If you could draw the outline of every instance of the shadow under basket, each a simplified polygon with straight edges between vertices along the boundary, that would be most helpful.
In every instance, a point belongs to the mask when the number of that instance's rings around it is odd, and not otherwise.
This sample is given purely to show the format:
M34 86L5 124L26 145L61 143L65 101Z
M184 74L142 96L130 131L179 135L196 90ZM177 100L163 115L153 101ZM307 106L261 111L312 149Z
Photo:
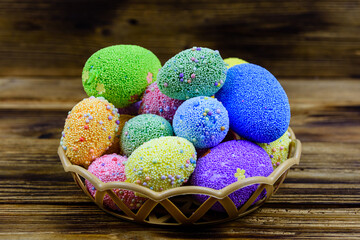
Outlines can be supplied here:
M244 216L252 212L264 204L278 189L286 177L289 170L292 166L300 163L301 147L301 142L296 138L294 133L290 127L291 140L288 159L281 164L267 177L252 177L243 179L229 185L222 189L218 190L204 187L190 186L184 186L166 190L161 192L156 192L142 186L133 183L117 182L112 182L104 183L84 168L76 165L72 165L66 156L61 146L58 149L58 153L65 171L71 173L76 183L90 199L98 205L101 209L110 214L125 220L157 225L168 225L172 226L181 225L204 225L224 222ZM131 190L147 198L138 210L132 210L127 207L114 192L115 189L120 189ZM247 201L238 208L229 197L230 194L240 189L257 183L257 189ZM120 210L113 210L108 208L103 205L103 200L106 193L115 203ZM92 183L97 190L94 198L92 197L85 185L85 179ZM210 196L204 203L198 203L192 195L200 194ZM214 211L210 208L219 201L225 210L223 213ZM261 194L262 198L258 199Z

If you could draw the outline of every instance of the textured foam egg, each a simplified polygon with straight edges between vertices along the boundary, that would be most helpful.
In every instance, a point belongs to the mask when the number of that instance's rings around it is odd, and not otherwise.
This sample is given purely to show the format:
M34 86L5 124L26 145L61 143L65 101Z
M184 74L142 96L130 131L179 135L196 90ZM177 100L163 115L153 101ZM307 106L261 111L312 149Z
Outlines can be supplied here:
M121 156L114 154L109 155L104 155L92 162L88 169L88 171L95 175L101 181L105 183L110 182L126 182L126 177L124 169L127 158L123 156ZM114 192L120 199L125 205L131 209L138 209L147 198L135 196L135 193L129 190L117 189L113 189ZM113 210L120 210L119 208L107 193L103 200L103 205ZM97 191L95 187L86 179L85 181L87 188L94 198Z
M102 155L111 145L117 131L118 131L119 117L117 110L113 105L103 98L90 97L90 98L85 99L75 105L68 115L65 124L60 143L70 161L74 164L83 166L87 168L94 159Z
M114 46L106 47L94 53L87 61L83 69L82 77L82 81L84 89L89 96L101 96L113 103L116 107L121 108L128 106L140 100L143 93L148 85L155 81L158 71L161 67L160 60L150 51L137 45L116 45Z
M213 147L220 143L225 137L229 129L229 121L228 112L220 102L214 98L201 96L199 97L192 98L184 102L178 109L175 114L173 122L173 128L176 136L182 137L193 143L196 148L208 148Z
M227 65L227 67L228 69L236 65L242 64L244 63L248 63L248 62L242 59L233 57L232 58L228 58L224 59L224 61Z
M291 137L290 131L286 131L285 134L278 139L272 142L268 143L256 143L265 150L268 154L271 159L272 163L274 169L278 167L283 162L288 159L289 150L289 146L291 141L290 135Z
M226 65L218 51L215 51L207 48L193 47L193 48L185 50L179 53L166 62L159 72L157 80L158 86L161 92L171 98L183 100L198 96L212 96L222 87L225 82L226 76Z
M282 136L288 128L290 120L290 105L285 91L275 77L267 70L257 65L245 63L247 64L235 65L228 70L226 83L216 95L217 99L221 102L228 111L230 122L230 128L243 137L254 142L265 143L274 141Z
M249 177L263 176L266 177L270 175L273 170L270 159L265 151L256 144L246 140L231 140L233 141L224 142L213 148L204 156L198 159L196 168L193 173L190 179L190 185L199 186L211 188L219 190L233 183ZM257 189L258 184L254 184L237 190L229 195L229 197L234 203L237 208L245 204L245 203ZM213 205L212 209L216 211L226 211L219 202ZM195 195L196 200L202 203L208 199L208 196L204 195ZM258 200L265 196L265 192L262 192L257 199Z
M160 116L163 117L170 122L172 122L173 118L174 115L177 109L184 101L182 100L173 99L160 92L159 88L157 87L157 83L152 83L152 84L148 86L143 96L141 105L140 106L140 111L139 109L140 114L155 114Z
M183 138L171 136L169 137L162 137L148 141L136 149L130 156L125 166L125 171L128 182L136 183L156 191L161 191L172 188L178 187L187 182L196 165L196 152L194 147L191 142Z
M113 154L111 153L123 154L120 147L120 141L123 127L127 121L134 117L134 116L124 114L120 114L120 116L118 122L118 129L116 133L114 138L112 138L112 143L108 150L104 153L107 154Z
M126 122L123 128L121 138L121 149L124 154L128 156L138 147L144 143L152 139L157 138L164 136L173 136L173 131L172 127L168 121L162 117L152 114L143 114L135 117Z

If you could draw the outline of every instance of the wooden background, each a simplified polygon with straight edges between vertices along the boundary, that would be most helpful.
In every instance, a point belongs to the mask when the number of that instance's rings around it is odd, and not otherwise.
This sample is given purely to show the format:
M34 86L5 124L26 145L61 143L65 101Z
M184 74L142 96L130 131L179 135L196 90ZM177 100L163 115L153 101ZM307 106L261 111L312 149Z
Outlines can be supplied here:
M218 49L223 57L239 57L266 67L278 77L298 78L303 77L337 77L360 78L360 0L291 0L287 1L271 0L252 0L240 1L218 0L171 1L159 0L152 1L140 0L97 0L1 0L0 5L0 76L71 76L80 77L82 68L87 58L98 49L115 44L136 44L152 50L160 59L162 63L180 51L195 45Z
M23 0L0 0L0 239L77 239L244 239L360 239L360 14L360 0L278 1L253 0L241 1L214 0L202 1L167 1ZM76 103L86 96L80 80L82 67L88 57L99 48L120 43L141 45L151 50L164 62L178 52L194 45L218 49L224 57L237 56L266 67L278 77L289 98L292 116L290 125L303 144L301 163L291 169L284 183L276 194L260 209L242 219L210 227L178 229L150 227L122 221L104 213L82 193L73 181L69 173L64 172L56 152L67 113Z

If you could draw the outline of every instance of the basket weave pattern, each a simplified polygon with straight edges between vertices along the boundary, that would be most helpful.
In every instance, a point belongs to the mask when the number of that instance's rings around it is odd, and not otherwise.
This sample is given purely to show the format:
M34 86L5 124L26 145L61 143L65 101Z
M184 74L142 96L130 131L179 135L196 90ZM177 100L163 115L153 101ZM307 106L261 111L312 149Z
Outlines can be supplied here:
M65 171L71 173L76 183L84 192L91 199L103 210L115 216L126 220L159 225L199 225L219 223L231 220L246 215L258 208L276 192L286 177L289 169L295 164L299 164L301 152L301 142L295 138L293 131L289 128L292 140L289 149L289 158L279 166L267 177L253 177L242 179L229 185L223 189L215 190L210 188L194 186L184 186L166 190L161 192L156 192L142 186L133 183L117 182L102 183L99 179L84 168L76 165L72 165L65 155L61 145L58 149L58 153ZM130 210L120 199L112 189L121 189L130 190L148 198L138 210ZM254 184L258 184L257 190L252 195L244 204L237 209L235 205L229 197L230 194L242 188ZM115 211L104 207L103 200L106 193L114 201L121 211ZM201 194L209 196L207 200L201 204L196 203L190 195ZM91 196L84 183L85 178L97 189L95 197ZM226 213L218 213L209 209L218 201L225 209ZM266 190L266 195L261 199L256 201L259 195Z

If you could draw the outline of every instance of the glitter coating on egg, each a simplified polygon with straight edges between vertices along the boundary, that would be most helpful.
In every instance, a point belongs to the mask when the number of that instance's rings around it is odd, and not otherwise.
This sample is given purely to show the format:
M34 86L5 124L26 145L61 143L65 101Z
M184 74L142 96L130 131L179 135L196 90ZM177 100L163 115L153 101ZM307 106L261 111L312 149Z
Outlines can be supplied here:
M128 156L138 147L144 143L152 139L157 138L164 136L173 136L173 131L172 127L168 121L162 117L152 114L143 114L135 117L126 122L123 128L121 138L121 149L124 154Z
M288 158L289 151L289 147L291 140L290 136L291 136L289 131L286 131L285 134L278 139L272 142L268 143L256 143L265 150L268 154L271 159L274 170L276 168Z
M197 166L190 179L190 185L212 188L218 190L223 188L235 182L245 178L260 176L268 177L273 171L270 159L266 152L256 144L246 140L234 140L222 143L211 149L209 153L197 160ZM257 189L258 184L254 184L237 190L229 195L230 198L234 203L237 208L243 205ZM216 211L225 211L221 204L217 202L213 205L212 209ZM202 203L208 199L208 196L204 195L195 195L196 200ZM257 200L261 199L266 195L264 190L260 195Z
M235 65L228 70L226 83L216 95L217 98L229 112L230 128L236 132L240 136L252 141L260 143L265 143L274 141L282 136L288 128L290 120L290 107L287 95L282 87L275 77L267 70L257 65L246 63L245 64Z
M218 51L215 51L207 48L193 47L193 48L185 50L179 53L166 62L159 72L157 80L158 86L161 92L171 98L182 100L186 100L193 97L202 96L212 96L222 87L225 82L226 76L226 65Z
M136 149L129 157L125 167L125 172L128 180L126 181L141 185L158 192L168 189L178 187L187 182L196 165L196 152L192 143L183 138L171 136L169 137L162 137L148 141Z
M105 183L110 182L126 182L126 176L124 170L127 159L126 157L113 154L109 155L105 155L99 158L92 162L88 169L88 171L95 175L101 181ZM129 190L117 189L112 189L115 193L125 205L131 209L138 209L147 198L135 196L135 193ZM120 210L113 200L106 194L103 201L103 205L113 210ZM85 183L91 195L95 198L96 189L87 179Z
M84 89L89 96L102 96L119 108L123 108L132 104L140 100L143 93L148 85L155 81L158 71L161 67L160 60L150 51L137 45L115 45L101 49L93 54L87 61L83 69L82 77L82 81Z
M152 83L152 84L148 86L143 96L142 101L139 112L141 114L155 114L165 118L167 120L171 123L173 119L173 117L177 109L184 101L182 100L173 99L160 92L159 88L157 87L157 83Z
M213 147L220 143L225 137L229 129L229 121L228 112L220 102L214 98L201 96L199 97L192 98L184 102L178 109L175 114L173 122L173 126L176 136L182 137L193 143L196 148L208 148Z
M111 145L116 132L118 131L119 115L116 108L110 103L102 97L97 98L91 97L83 100L74 106L73 108L69 113L65 122L65 126L61 136L60 144L64 150L66 155L73 164L84 166L86 169L94 159L102 155Z

